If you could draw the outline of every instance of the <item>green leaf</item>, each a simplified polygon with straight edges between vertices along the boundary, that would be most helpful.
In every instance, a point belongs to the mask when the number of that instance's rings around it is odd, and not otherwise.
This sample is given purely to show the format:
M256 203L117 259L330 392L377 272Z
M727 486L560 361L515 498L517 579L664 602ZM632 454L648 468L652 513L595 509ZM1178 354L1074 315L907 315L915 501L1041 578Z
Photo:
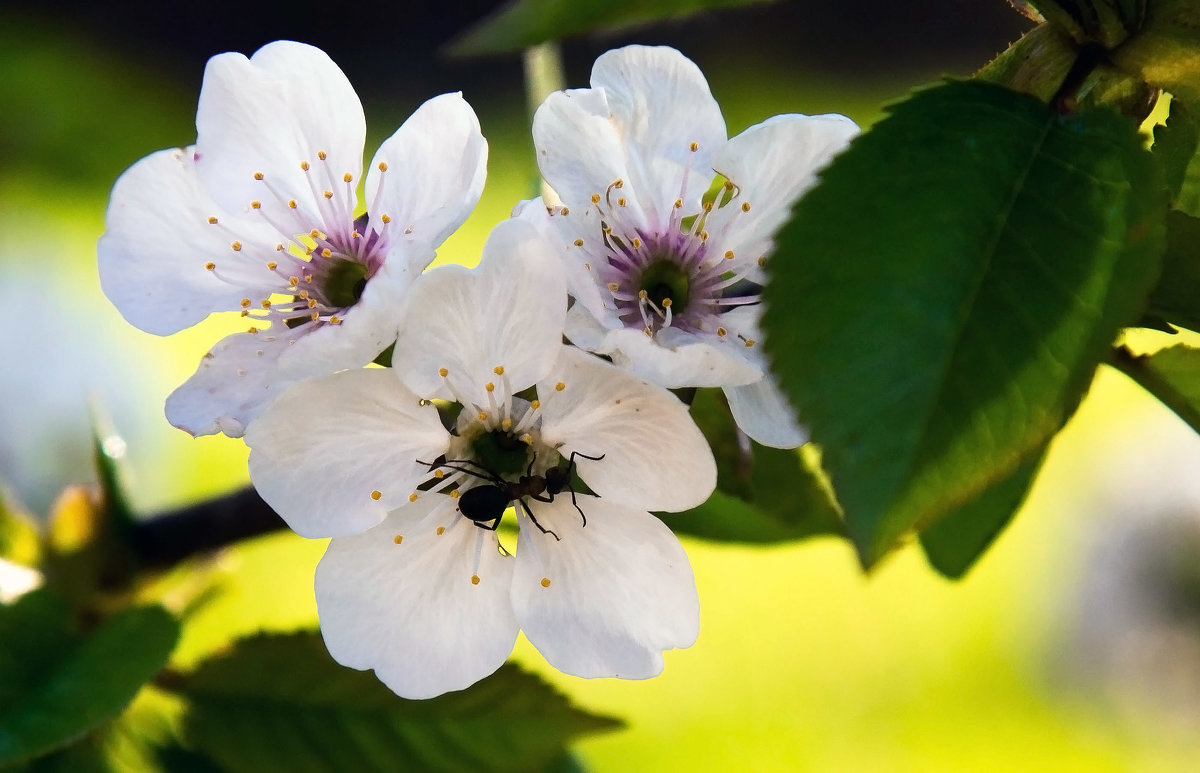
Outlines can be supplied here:
M178 637L178 622L158 606L131 608L112 616L86 635L77 632L68 608L46 590L26 594L14 604L0 610L0 712L0 765L31 759L74 742L121 712L142 686L163 667Z
M995 541L1020 508L1044 459L1043 455L1034 460L1023 464L1013 473L988 489L976 499L938 521L920 534L920 541L929 562L938 572L951 579L961 579Z
M469 689L424 701L399 699L370 673L341 667L329 657L318 633L289 635L267 635L241 640L230 653L207 661L172 687L190 702L183 733L189 744L229 771L422 770L533 770L547 767L562 753L568 740L581 734L620 727L619 721L581 711L541 679L511 664Z
M891 115L855 141L825 172L821 184L799 202L792 221L780 234L765 294L767 347L783 386L819 444L848 528L865 566L873 565L908 530L925 527L1007 477L1043 447L1075 409L1119 328L1137 319L1160 269L1166 200L1159 168L1144 148L1132 122L1106 110L1060 116L1033 98L980 82L954 82L927 89L891 109Z
M706 437L717 461L718 489L704 504L687 512L658 514L675 532L712 540L753 543L766 543L798 539L825 534L844 534L840 513L820 467L819 454L811 444L797 451L781 450L762 446L739 434L720 389L696 390L691 409L693 417Z
M2 487L0 487L0 558L25 566L34 567L38 565L41 559L41 539L38 527L29 514L15 507L6 497Z
M1193 106L1200 105L1200 4L1192 0L1147 0L1145 18L1141 29L1110 54L1114 64L1141 77L1152 86L1163 89Z
M620 0L581 3L574 0L515 0L468 30L449 44L446 50L451 56L464 57L518 51L540 43L594 30L611 31L668 19L676 19L715 9L769 2L774 0Z
M1200 350L1184 345L1178 345L1150 355L1134 355L1127 347L1119 347L1114 351L1111 364L1156 397L1195 430L1200 433Z
M1200 125L1182 102L1174 99L1171 104L1169 117L1166 123L1155 128L1153 152L1163 165L1172 207L1194 217L1200 216Z
M1200 331L1200 219L1172 210L1166 215L1167 245L1161 276L1151 295L1147 311L1151 316L1194 331Z

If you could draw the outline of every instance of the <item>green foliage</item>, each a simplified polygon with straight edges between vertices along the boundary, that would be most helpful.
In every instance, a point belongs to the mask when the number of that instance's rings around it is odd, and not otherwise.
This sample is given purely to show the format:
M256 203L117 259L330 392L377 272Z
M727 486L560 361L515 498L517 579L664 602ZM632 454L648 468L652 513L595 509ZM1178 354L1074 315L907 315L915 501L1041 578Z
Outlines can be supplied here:
M0 558L26 566L37 566L41 557L41 542L38 527L29 515L17 509L5 498L3 490L0 488Z
M1163 261L1162 275L1151 296L1147 311L1151 318L1200 332L1200 220L1177 211L1167 213L1167 246Z
M1145 0L1145 17L1141 28L1111 54L1113 63L1129 72L1137 74L1153 86L1164 89L1191 105L1200 105L1200 5L1193 0Z
M785 389L819 443L852 538L866 567L872 565L909 529L925 527L1003 480L1042 448L1073 412L1118 330L1136 318L1159 272L1166 201L1161 176L1130 120L1102 110L1061 116L1034 99L984 82L946 83L914 95L858 140L824 174L821 184L798 203L792 222L781 232L765 296L767 345Z
M1200 351L1181 344L1150 355L1136 356L1123 346L1114 352L1112 364L1131 378L1171 409L1195 430L1200 432Z
M1166 123L1155 128L1153 152L1163 165L1172 207L1194 217L1200 216L1200 128L1191 112L1180 101L1176 100L1171 103L1169 118Z
M560 758L567 742L577 735L619 727L617 720L581 711L539 678L510 664L468 689L422 702L399 699L370 673L345 668L333 662L316 632L290 635L266 635L240 641L230 653L207 661L172 687L190 702L183 731L188 744L211 758L225 771L289 770L294 771L355 770L540 770Z
M1014 472L988 489L978 498L938 521L920 534L920 542L931 566L948 578L961 579L995 541L1014 516L1024 500L1044 459L1043 455L1034 460L1024 463Z
M70 744L117 715L130 702L141 687L163 667L179 635L178 622L159 606L129 608L100 623L93 631L81 632L69 609L46 590L29 593L10 606L0 608L0 706L0 765L31 759Z
M541 43L593 30L615 30L667 19L674 19L719 8L769 2L773 0L612 0L602 3L581 3L570 0L516 0L493 15L485 19L450 44L447 50L452 56L474 56L516 51Z
M1110 48L1120 44L1130 32L1137 30L1142 24L1145 13L1145 0L1029 0L1029 4L1036 8L1048 23L1065 31L1079 42L1091 42Z
M697 390L691 411L713 450L718 465L718 490L701 506L685 512L660 515L675 532L715 540L756 543L791 540L818 535L843 533L840 512L824 479L817 454L811 445L800 451L788 451L765 447L751 441L739 433L719 389Z

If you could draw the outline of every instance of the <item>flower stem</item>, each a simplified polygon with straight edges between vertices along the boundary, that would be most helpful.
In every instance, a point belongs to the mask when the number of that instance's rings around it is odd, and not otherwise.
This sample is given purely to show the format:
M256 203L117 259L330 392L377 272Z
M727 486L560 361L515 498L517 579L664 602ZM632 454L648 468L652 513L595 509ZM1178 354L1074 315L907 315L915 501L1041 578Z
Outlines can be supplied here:
M526 49L523 53L523 61L527 102L530 118L549 94L565 87L560 47L556 41L548 41ZM561 203L556 193L545 180L541 178L541 194L547 206Z
M144 567L166 567L201 553L231 545L241 540L288 528L283 520L266 504L251 486L226 495L136 521L128 532L128 544Z

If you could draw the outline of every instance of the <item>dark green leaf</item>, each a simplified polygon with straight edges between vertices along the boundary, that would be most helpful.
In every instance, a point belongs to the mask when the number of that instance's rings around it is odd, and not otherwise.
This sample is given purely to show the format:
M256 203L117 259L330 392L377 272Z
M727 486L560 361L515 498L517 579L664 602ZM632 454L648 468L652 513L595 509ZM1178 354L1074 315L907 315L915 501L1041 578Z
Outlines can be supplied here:
M779 450L758 445L739 433L719 389L701 389L696 392L691 408L693 417L707 438L718 465L718 490L702 505L686 512L659 514L675 532L712 540L757 543L791 540L823 534L844 534L840 513L823 478L815 449L807 447L798 451Z
M453 56L472 56L517 51L540 43L594 30L610 31L667 19L675 19L720 8L768 2L773 0L608 0L602 3L571 0L515 0L468 30L448 46L447 52Z
M163 667L178 637L178 622L163 609L155 606L132 608L119 613L84 635L77 632L69 610L47 591L32 592L0 611L0 706L0 765L33 758L73 742L120 713L144 684Z
M189 744L230 771L437 770L534 770L546 767L563 752L567 741L580 734L619 727L619 721L580 710L538 677L510 664L469 689L420 702L397 698L371 674L338 666L328 655L318 633L290 635L265 635L240 641L230 653L207 661L173 687L191 703L183 729Z
M1136 356L1123 346L1115 350L1111 363L1170 408L1196 431L1200 433L1200 350L1183 345L1178 345L1150 355Z
M1169 194L1174 208L1194 217L1200 216L1200 125L1182 102L1175 100L1171 104L1169 118L1165 124L1155 128L1153 152L1163 165Z
M1010 475L1043 447L1073 412L1120 327L1137 319L1160 268L1166 203L1159 169L1144 149L1132 121L1102 110L1061 117L1034 99L987 83L967 82L930 87L902 103L831 165L819 186L802 199L780 238L765 296L766 343L784 387L823 450L823 459L864 565L871 565L913 527L924 528Z
M1167 246L1161 277L1151 295L1147 311L1153 316L1175 325L1200 332L1200 219L1175 211L1167 213Z
M1039 456L1036 460L1024 463L1013 473L988 489L976 499L943 518L921 533L920 540L930 564L943 575L952 579L961 579L995 541L1020 508L1033 482L1044 456Z
M1147 0L1145 20L1140 30L1112 53L1112 63L1130 72L1140 75L1147 83L1167 91L1191 105L1200 105L1200 4L1193 0Z

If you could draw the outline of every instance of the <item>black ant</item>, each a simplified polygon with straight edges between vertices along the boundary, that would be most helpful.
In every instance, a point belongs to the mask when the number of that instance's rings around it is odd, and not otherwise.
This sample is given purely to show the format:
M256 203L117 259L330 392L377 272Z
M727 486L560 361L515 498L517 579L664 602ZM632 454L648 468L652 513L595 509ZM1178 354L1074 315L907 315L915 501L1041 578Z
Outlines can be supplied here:
M459 498L458 511L481 528L496 531L504 513L510 502L517 502L534 525L542 532L560 540L557 534L539 523L523 498L529 497L541 502L549 503L565 489L570 492L572 504L581 516L583 526L586 526L586 516L576 501L576 493L571 484L577 456L594 462L603 459L605 455L591 456L577 452L571 453L566 464L549 468L541 475L532 475L534 459L530 460L526 473L516 481L508 481L478 462L471 460L446 460L443 456L431 463L417 460L419 464L428 466L431 471L444 467L488 481L486 485L478 485L466 490ZM472 465L479 470L454 465Z

